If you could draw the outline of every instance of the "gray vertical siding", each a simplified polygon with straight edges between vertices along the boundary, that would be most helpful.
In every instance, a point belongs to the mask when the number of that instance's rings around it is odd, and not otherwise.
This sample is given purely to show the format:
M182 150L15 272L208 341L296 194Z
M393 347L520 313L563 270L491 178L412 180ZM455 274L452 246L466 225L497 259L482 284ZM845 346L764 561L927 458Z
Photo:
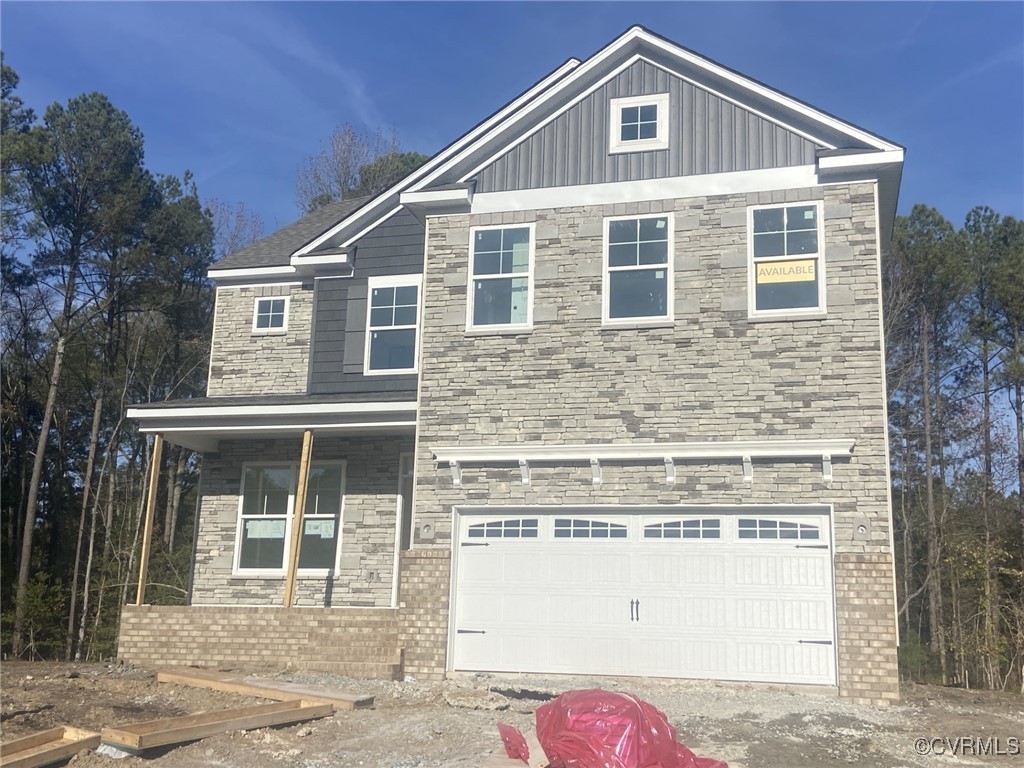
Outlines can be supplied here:
M355 261L355 277L316 280L314 315L308 386L309 394L407 391L414 394L417 386L416 375L363 377L367 291L368 277L384 275L419 274L423 271L424 227L409 211L402 211L383 223L356 244Z
M477 176L477 193L609 182L628 181L811 164L815 161L816 144L686 81L646 61L641 59L483 169ZM618 154L608 153L610 120L609 100L617 97L666 93L670 93L670 149Z

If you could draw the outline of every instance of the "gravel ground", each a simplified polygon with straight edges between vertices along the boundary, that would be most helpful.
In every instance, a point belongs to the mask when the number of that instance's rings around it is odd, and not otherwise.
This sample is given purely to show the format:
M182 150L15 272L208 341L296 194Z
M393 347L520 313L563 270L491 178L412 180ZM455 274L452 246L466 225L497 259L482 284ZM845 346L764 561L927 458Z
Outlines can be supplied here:
M1024 699L1020 695L919 686L908 687L900 705L881 708L854 705L814 690L757 685L623 678L462 676L436 683L351 680L324 674L281 673L278 678L375 695L375 708L345 712L300 725L224 734L119 760L91 752L78 755L68 763L79 768L139 768L143 766L251 768L336 768L354 766L382 768L476 768L490 754L502 750L495 723L506 722L523 730L532 726L535 707L561 691L596 687L635 694L663 710L685 744L698 754L727 761L732 768L868 767L1024 765L1022 754L986 755L976 741L991 738L988 751L1015 752L1013 739L1024 741ZM2 733L5 741L62 723L90 729L262 703L259 699L154 682L152 670L114 665L35 664L8 662L2 667ZM923 755L914 747L917 739L926 739ZM976 742L955 744L957 737L974 738Z

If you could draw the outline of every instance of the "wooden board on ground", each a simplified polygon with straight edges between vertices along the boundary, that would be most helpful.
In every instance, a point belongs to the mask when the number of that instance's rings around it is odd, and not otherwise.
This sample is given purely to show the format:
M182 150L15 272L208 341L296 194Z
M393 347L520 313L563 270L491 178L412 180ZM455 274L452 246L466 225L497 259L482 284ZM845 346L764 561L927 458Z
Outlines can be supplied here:
M162 719L103 729L101 735L102 743L137 753L149 748L190 741L229 731L246 730L276 725L289 724L331 715L333 711L331 704L313 703L298 700L269 703L262 705L167 719Z
M512 768L516 766L532 768L546 768L549 762L537 737L535 730L531 729L523 734L530 753L529 763L519 759L509 758L506 753L502 750L491 755L485 762L481 764L480 768Z
M60 726L55 728L26 736L0 745L0 765L4 768L36 768L54 763L74 755L83 750L92 750L100 745L101 734L68 726Z
M270 679L239 675L215 670L190 667L168 667L156 671L157 682L171 683L281 701L292 701L301 699L308 702L331 704L337 710L348 710L373 706L373 696L357 695L324 687L303 685Z

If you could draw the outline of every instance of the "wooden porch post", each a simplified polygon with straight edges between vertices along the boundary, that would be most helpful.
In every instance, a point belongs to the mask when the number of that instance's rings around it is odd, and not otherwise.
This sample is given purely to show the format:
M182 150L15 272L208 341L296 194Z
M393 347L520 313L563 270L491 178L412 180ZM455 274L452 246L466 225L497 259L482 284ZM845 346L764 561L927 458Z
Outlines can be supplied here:
M140 557L139 574L135 605L140 606L144 603L146 581L151 550L151 542L158 488L163 441L162 435L156 434L154 438L153 451L151 456L149 482L146 500L145 516L142 549Z
M303 432L303 439L296 492L294 501L293 522L287 567L287 574L284 597L284 607L288 608L292 607L295 595L296 575L301 549L301 544L304 521L304 510L306 503L309 470L313 439L313 431L308 429Z

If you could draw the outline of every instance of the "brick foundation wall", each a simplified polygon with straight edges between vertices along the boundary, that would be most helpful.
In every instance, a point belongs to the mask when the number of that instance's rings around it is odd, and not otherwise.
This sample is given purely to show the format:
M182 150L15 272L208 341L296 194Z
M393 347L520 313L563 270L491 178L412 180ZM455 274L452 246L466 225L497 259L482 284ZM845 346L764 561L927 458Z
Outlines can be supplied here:
M422 679L442 679L445 672L449 594L450 554L445 550L423 550L402 553L401 608L312 608L197 606L123 606L117 657L125 662L152 667L175 665L280 669L287 667L334 672L355 677L400 679L404 673Z
M839 691L841 696L859 703L874 704L899 701L899 689L895 611L893 588L893 560L888 554L863 554L837 553L834 557L839 669Z

